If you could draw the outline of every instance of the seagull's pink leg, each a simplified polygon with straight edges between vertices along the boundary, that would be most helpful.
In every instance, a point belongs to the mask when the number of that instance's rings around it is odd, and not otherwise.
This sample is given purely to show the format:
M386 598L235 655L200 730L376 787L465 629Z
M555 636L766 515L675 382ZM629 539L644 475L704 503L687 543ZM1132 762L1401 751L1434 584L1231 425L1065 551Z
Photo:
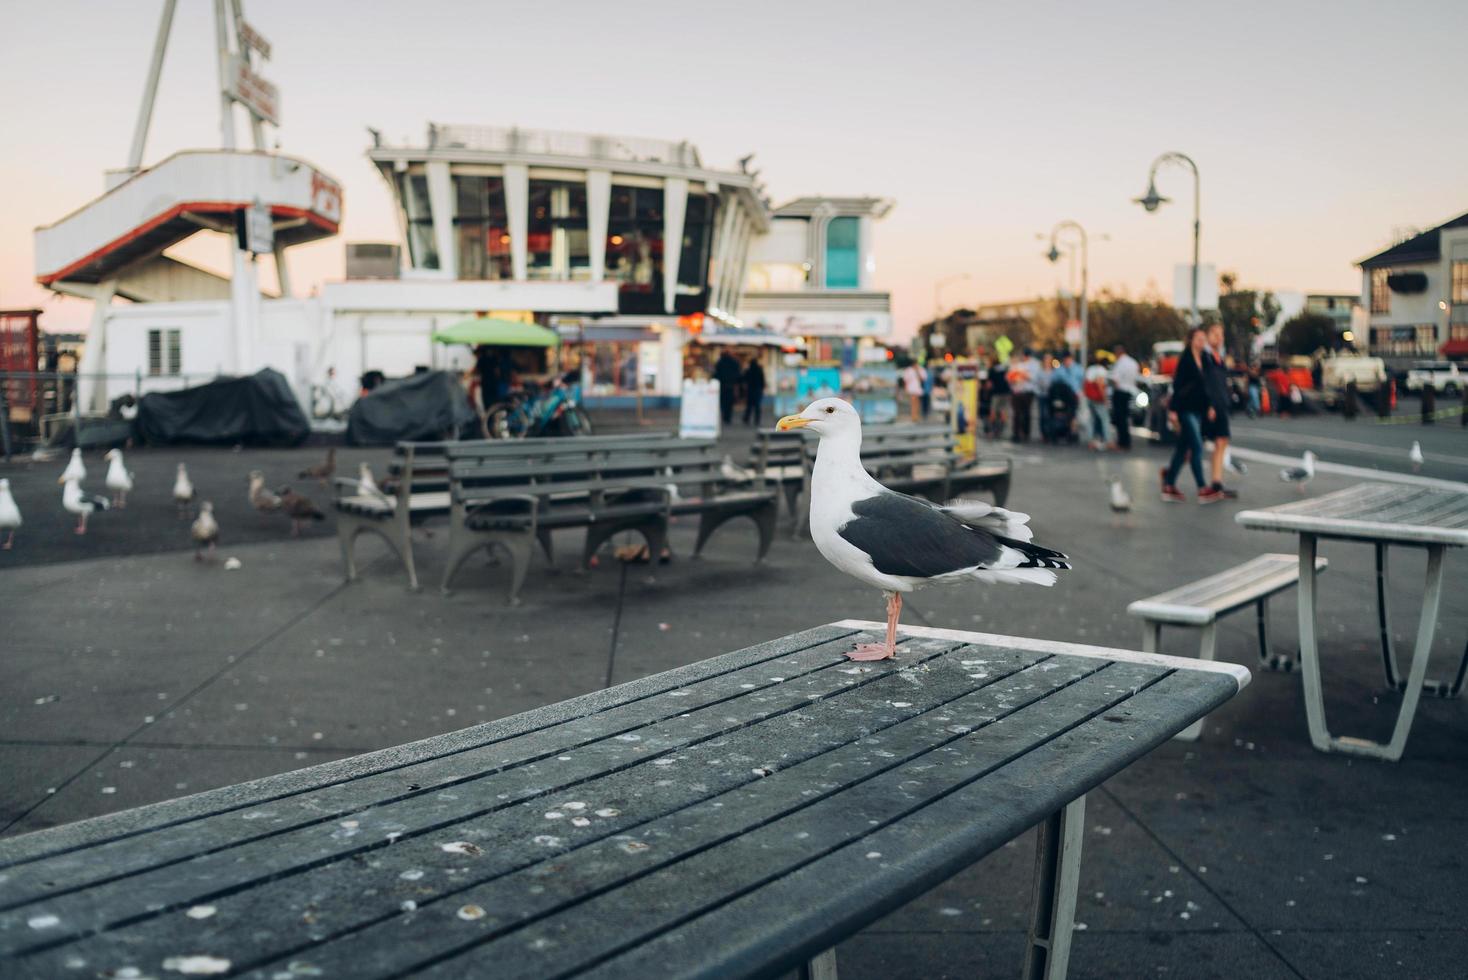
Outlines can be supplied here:
M896 592L888 592L887 597L887 627L885 643L866 643L860 644L847 654L849 659L855 661L875 661L884 659L895 658L895 644L898 621L902 605L901 594Z
M13 546L14 532L12 529L8 534L7 539L3 547L3 550L11 550Z

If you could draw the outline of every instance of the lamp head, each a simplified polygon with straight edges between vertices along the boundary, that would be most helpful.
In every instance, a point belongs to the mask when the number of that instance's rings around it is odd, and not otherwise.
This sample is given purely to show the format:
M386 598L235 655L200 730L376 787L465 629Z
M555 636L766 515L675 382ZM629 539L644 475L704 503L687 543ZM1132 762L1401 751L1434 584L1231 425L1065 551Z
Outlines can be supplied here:
M1053 243L1046 254L1049 261L1053 263L1057 262L1061 254L1057 247Z
M1161 204L1167 203L1171 200L1158 194L1155 184L1155 179L1149 179L1149 183L1146 193L1141 197L1135 198L1134 202L1139 204L1150 213L1156 211Z

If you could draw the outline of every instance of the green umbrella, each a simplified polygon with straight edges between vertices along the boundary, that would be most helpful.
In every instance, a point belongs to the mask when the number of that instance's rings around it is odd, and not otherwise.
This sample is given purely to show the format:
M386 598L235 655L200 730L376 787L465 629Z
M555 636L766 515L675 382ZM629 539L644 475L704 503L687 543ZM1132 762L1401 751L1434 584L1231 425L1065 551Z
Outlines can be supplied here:
M433 333L433 340L447 344L454 344L533 347L548 347L558 345L561 340L556 333L546 328L535 324L489 317L477 317L462 321Z

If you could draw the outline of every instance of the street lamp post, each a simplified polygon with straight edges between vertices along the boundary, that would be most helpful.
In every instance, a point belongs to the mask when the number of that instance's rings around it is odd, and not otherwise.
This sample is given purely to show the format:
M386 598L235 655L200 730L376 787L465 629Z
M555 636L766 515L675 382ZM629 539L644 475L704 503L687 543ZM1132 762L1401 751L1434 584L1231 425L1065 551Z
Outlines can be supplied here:
M1195 189L1194 201L1193 252L1191 291L1191 322L1196 325L1200 322L1198 305L1200 222L1200 179L1197 165L1190 157L1178 152L1168 152L1160 155L1153 161L1149 173L1149 182L1146 194L1133 200L1150 213L1156 211L1161 204L1168 203L1170 199L1160 196L1157 191L1155 181L1158 168L1163 163L1174 163L1187 166L1193 172Z
M1058 248L1058 234L1064 230L1074 230L1079 238L1081 266L1080 301L1080 326L1079 363L1084 367L1087 363L1089 338L1088 325L1088 237L1084 228L1077 221L1065 220L1056 224L1052 230L1050 238L1051 246L1046 256L1053 264L1059 260L1061 253Z
M938 331L941 315L941 290L946 286L959 281L972 279L971 275L967 273L959 273L942 278L935 283L934 290L934 312L933 329Z

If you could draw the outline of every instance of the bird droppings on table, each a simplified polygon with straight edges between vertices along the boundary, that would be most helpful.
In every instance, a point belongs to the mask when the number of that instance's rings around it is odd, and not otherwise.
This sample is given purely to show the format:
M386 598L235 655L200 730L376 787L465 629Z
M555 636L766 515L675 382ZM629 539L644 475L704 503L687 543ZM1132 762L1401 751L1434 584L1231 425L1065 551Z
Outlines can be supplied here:
M473 856L477 856L483 853L481 848L471 842L465 841L456 841L440 845L440 849L446 853L463 854Z
M216 906L212 905L196 905L189 908L185 911L185 915L191 919L200 920L207 919L214 916L217 912Z
M467 921L471 921L483 918L486 914L485 910L480 906L472 904L466 904L458 909L456 915L461 919Z
M230 960L208 955L195 954L170 957L163 961L164 970L176 972L187 975L219 975L229 972L232 965Z

